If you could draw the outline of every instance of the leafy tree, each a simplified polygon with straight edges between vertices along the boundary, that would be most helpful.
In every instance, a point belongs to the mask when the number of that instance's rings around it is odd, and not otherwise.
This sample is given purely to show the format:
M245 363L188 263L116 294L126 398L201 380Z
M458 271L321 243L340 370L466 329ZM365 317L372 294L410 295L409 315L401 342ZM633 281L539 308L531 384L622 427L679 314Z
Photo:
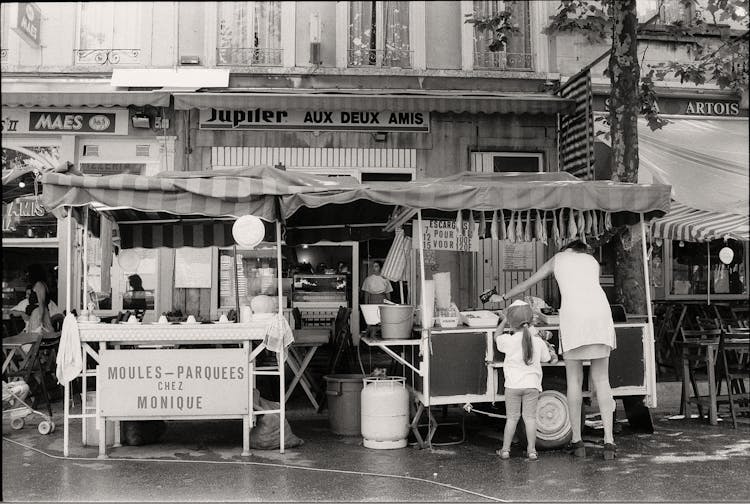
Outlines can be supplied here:
M608 115L604 122L609 124L612 152L611 171L613 181L637 182L639 160L638 155L637 118L640 113L645 116L651 129L663 128L669 122L660 116L654 82L674 75L682 82L691 82L697 85L714 82L722 89L729 88L738 94L747 93L748 81L747 67L748 47L748 0L704 0L704 8L695 0L679 0L687 7L693 7L697 15L687 23L678 21L668 26L668 32L688 38L697 57L693 62L669 61L644 70L638 59L638 37L639 25L636 10L636 0L561 0L557 11L545 29L546 34L575 33L582 35L592 44L611 43L608 53L586 66L590 67L608 55L609 60L606 72L610 79L610 95ZM616 243L616 262L615 281L618 300L630 313L645 313L645 287L642 282L643 265L639 247L633 247L634 240L630 228L622 228ZM480 18L472 14L466 22L494 34L489 50L500 50L515 27L509 10L491 16ZM746 30L738 36L727 30L722 30L722 41L718 48L712 48L699 37L714 28L704 20L710 16L714 24L729 20L740 23Z

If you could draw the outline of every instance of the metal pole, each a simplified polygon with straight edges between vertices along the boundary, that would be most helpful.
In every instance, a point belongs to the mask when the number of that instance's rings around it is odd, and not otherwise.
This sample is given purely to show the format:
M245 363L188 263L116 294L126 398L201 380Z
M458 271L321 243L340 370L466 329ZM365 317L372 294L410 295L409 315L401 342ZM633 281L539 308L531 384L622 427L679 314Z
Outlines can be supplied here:
M82 306L81 311L87 310L88 306L88 248L89 214L88 207L84 207L85 214L84 215L83 244L83 267L82 298Z
M73 231L72 227L72 207L68 207L66 242L67 240L66 265L66 316L71 313L72 283L72 235ZM69 422L70 382L64 384L64 426L63 424L64 444L63 450L65 458L69 456Z
M234 274L235 293L236 309L236 322L240 322L240 308L239 304L238 283L238 278L237 255L237 249L236 244L233 247L233 252Z
M424 250L424 240L422 228L422 219L421 210L419 210L417 214L418 220L418 233L420 257L420 284L421 306L423 318L426 312L425 293L425 273ZM423 329L427 329L424 326Z
M707 303L710 307L711 303L711 286L712 282L711 275L711 271L710 248L710 242L706 241L707 251L707 267L708 271L707 282Z
M651 289L647 249L646 248L646 241L645 222L643 213L640 213L642 250L646 299L649 337L651 344L651 358L647 365L647 369L651 369L652 376L648 377L650 387L652 392L651 407L656 407L657 403L656 390L656 370L654 350L655 343L654 340L652 304L650 289Z
M280 381L279 388L279 395L280 411L279 415L280 423L279 427L280 431L280 453L283 454L285 450L285 404L286 400L285 383L285 358L283 345L282 341L282 348L277 357L279 368ZM277 265L278 295L278 313L281 318L283 316L282 297L282 263L281 240L281 223L277 219L276 224Z

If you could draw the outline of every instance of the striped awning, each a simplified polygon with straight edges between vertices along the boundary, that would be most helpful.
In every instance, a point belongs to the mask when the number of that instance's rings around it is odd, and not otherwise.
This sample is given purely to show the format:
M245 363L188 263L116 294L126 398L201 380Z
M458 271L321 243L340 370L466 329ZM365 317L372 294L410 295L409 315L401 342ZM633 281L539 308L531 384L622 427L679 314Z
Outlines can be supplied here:
M405 112L423 112L507 114L553 114L572 110L575 101L541 93L509 93L407 90L390 91L376 90L296 90L283 89L279 90L255 90L244 92L174 93L174 109L246 109L260 106L271 109L305 110L319 108L329 110L393 109Z
M690 208L675 201L669 213L663 218L651 222L653 237L657 238L695 242L702 242L727 238L742 241L750 241L750 217L746 214L735 214L715 212Z
M7 107L112 107L125 107L131 105L139 106L150 105L157 107L168 107L170 102L170 94L165 92L137 91L117 91L101 92L73 91L48 91L30 92L22 91L6 92L4 89L1 95L2 106Z

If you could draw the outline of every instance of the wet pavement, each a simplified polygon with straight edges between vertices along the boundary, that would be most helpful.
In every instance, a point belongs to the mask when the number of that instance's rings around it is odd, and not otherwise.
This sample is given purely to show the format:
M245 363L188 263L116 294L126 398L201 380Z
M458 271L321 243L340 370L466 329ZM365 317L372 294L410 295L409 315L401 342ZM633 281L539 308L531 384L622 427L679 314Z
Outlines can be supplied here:
M668 419L677 413L673 386L659 389L666 399L654 413L655 434L631 432L626 422L617 436L618 459L604 462L601 450L601 432L592 421L584 434L588 452L586 459L576 459L560 451L541 452L538 462L526 461L519 446L514 446L511 460L501 461L493 452L500 446L501 427L475 415L466 418L466 442L420 450L412 447L396 450L373 450L362 447L361 438L337 436L329 432L326 415L303 409L293 410L289 417L294 433L305 441L304 445L286 452L254 450L250 457L241 457L241 421L171 422L161 444L110 450L110 459L98 460L97 448L80 445L80 422L71 423L71 457L62 458L62 404L55 405L57 430L44 437L37 432L35 417L20 431L11 431L7 421L3 421L2 496L4 501L379 501L481 502L486 501L712 501L750 501L750 474L750 426L746 420L734 430L726 419L716 427L698 419ZM461 433L456 426L439 427L436 440L450 442ZM462 415L459 408L451 408L448 415L457 419Z

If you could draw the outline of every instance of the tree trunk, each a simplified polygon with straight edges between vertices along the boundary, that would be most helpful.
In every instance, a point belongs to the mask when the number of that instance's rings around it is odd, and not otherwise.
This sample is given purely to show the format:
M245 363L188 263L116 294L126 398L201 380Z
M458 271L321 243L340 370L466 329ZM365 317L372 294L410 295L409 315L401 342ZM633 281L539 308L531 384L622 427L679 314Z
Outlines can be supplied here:
M639 109L639 87L640 71L637 48L637 31L636 0L612 0L613 33L612 48L608 66L611 85L609 116L611 128L612 164L612 180L623 182L637 182L639 158L638 153L637 120ZM646 313L645 290L639 229L635 227L625 229L615 242L616 255L615 276L615 287L617 302L622 303L628 313Z

